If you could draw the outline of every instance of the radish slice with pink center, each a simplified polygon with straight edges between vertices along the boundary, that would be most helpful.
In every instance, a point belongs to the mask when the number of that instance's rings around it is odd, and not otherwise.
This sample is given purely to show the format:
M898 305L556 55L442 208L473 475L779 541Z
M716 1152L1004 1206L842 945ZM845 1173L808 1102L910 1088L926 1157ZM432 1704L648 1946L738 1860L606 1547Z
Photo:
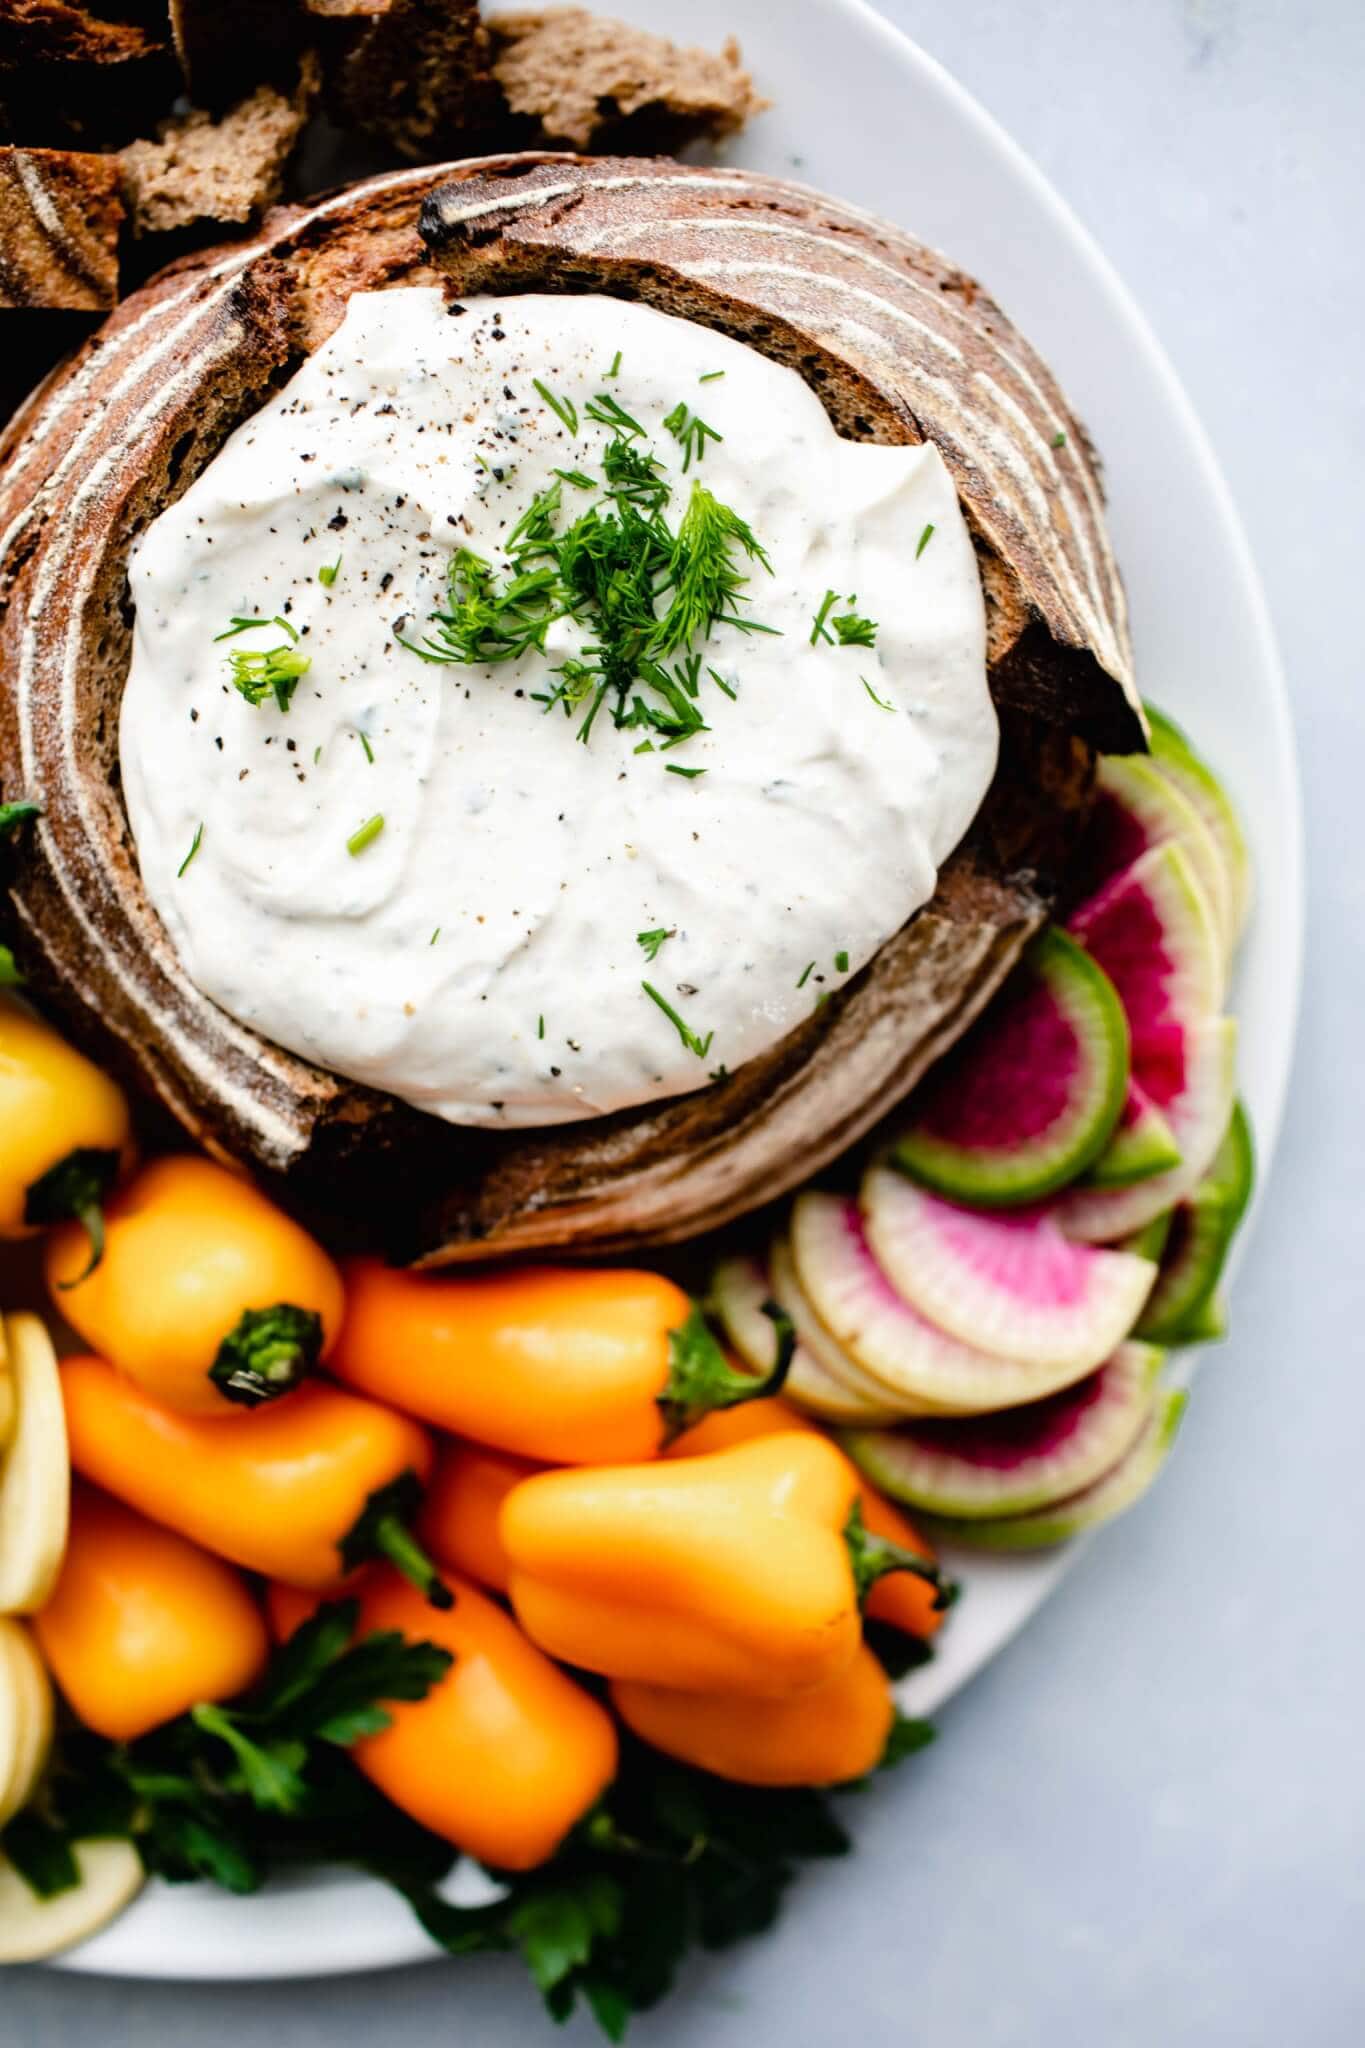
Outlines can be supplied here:
M1099 1360L1088 1359L1080 1365L1030 1362L994 1355L958 1340L918 1311L895 1286L873 1251L859 1206L851 1199L812 1192L798 1196L791 1214L791 1244L797 1272L812 1307L849 1356L897 1395L902 1413L978 1414L1035 1400L1080 1377ZM890 1177L917 1195L911 1184L892 1171Z
M1129 1071L1128 1030L1122 1005L1106 974L1094 959L1061 931L1040 934L983 1016L920 1086L908 1105L909 1120L892 1145L897 1164L918 1181L951 1199L993 1208L1036 1202L1079 1176L1107 1148L1123 1106Z
M1211 1164L1230 1120L1236 1092L1236 1023L1230 1018L1213 1018L1184 1035L1181 1089L1163 1109L1181 1153L1180 1164L1172 1170L1124 1187L1076 1186L1062 1193L1051 1205L1051 1213L1067 1236L1093 1244L1109 1244L1130 1235L1191 1194Z
M1110 1356L1130 1331L1156 1278L1156 1265L1131 1253L1098 1249L1069 1240L1048 1210L989 1214L971 1211L928 1194L892 1168L877 1164L863 1178L862 1203L870 1245L892 1284L921 1314L965 1344L1013 1362L1056 1370L1058 1384L1092 1370Z
M1207 901L1223 955L1230 956L1235 935L1231 880L1218 845L1206 821L1161 764L1143 755L1103 756L1097 767L1095 802L1079 858L1084 872L1093 876L1093 888L1107 882L1153 847L1174 843L1181 845Z
M1129 1024L1133 1074L1159 1108L1164 1107L1163 1076L1179 1053L1179 1039L1183 1031L1217 1013L1223 993L1223 965L1208 903L1185 851L1174 843L1147 852L1075 911L1067 926L1073 937L1099 962L1117 991Z
M1026 1512L1072 1495L1111 1468L1138 1438L1150 1413L1162 1352L1153 1346L1128 1342L1094 1373L1041 1401L992 1414L963 1418L926 1418L889 1430L846 1431L840 1440L869 1479L892 1498L923 1511L954 1518L988 1518Z
M788 1258L781 1274L753 1257L733 1257L720 1261L712 1277L709 1301L726 1337L743 1362L759 1375L771 1372L776 1358L777 1334L771 1319L762 1312L765 1301L774 1300L790 1315L798 1339L783 1392L799 1406L832 1423L873 1425L897 1419L903 1410L887 1391L842 1355L831 1336L820 1328L814 1312L796 1283Z
M1170 781L1182 792L1203 818L1216 843L1229 881L1233 937L1238 937L1245 924L1252 893L1251 861L1238 816L1229 796L1182 730L1151 703L1144 705L1150 726L1152 757Z
M1179 1166L1181 1154L1169 1121L1138 1082L1131 1079L1117 1129L1086 1175L1088 1184L1099 1186L1126 1186Z
M1176 1435L1188 1399L1184 1391L1166 1390L1159 1393L1142 1431L1115 1465L1084 1489L1027 1514L980 1521L941 1521L934 1533L973 1547L1004 1551L1026 1551L1049 1547L1115 1519L1144 1495L1162 1468Z

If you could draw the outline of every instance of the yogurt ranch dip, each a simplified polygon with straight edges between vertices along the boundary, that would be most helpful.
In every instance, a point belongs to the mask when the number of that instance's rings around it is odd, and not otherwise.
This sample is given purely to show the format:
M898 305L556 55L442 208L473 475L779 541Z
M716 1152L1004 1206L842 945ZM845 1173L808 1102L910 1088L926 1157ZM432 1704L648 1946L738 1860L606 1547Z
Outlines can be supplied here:
M356 294L340 327L146 532L129 571L137 617L119 735L124 792L145 886L192 980L227 1012L293 1052L456 1123L514 1128L585 1118L689 1091L765 1051L864 964L927 898L988 788L997 750L977 563L952 482L936 449L845 442L797 373L706 327L610 297L537 295L448 303L438 290ZM638 571L654 594L648 625L626 607Z

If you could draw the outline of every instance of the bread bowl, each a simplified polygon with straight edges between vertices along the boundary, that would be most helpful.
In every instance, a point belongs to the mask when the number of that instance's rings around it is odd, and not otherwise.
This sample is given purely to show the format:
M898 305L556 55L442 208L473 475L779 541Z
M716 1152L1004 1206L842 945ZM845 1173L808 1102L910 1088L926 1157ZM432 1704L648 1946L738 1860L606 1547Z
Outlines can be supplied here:
M1064 870L1095 750L1143 745L1120 583L1106 536L1097 463L1048 371L978 285L896 229L785 181L656 161L522 155L386 175L307 208L277 211L256 240L176 266L125 303L87 349L37 393L0 446L0 795L37 800L43 819L12 851L7 897L18 944L39 990L212 1151L244 1161L336 1220L382 1216L394 1255L430 1262L685 1239L778 1195L864 1135L978 1012L1046 915ZM892 443L933 442L953 479L975 543L987 610L987 664L1004 740L997 780L965 840L943 867L934 898L806 1022L726 1078L689 1095L542 1132L477 1131L445 1123L288 1053L228 1017L191 984L142 886L117 773L117 713L129 661L128 557L140 531L202 471L230 433L335 331L351 293L425 282L463 293L589 292L636 300L737 337L800 372L844 436Z

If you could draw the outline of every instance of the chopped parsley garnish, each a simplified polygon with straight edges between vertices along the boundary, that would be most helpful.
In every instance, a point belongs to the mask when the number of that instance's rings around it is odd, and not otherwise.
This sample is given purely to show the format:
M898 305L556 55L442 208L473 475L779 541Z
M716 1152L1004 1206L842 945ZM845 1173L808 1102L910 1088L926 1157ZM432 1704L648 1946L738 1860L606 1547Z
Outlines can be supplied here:
M708 1032L703 1040L689 1027L663 995L648 982L641 982L642 989L667 1017L677 1030L684 1048L699 1058L705 1058L714 1037L714 1031Z
M879 696L865 677L859 677L868 695L877 706L887 712L894 712L895 707L890 703Z
M695 457L699 464L704 456L706 442L708 438L720 443L724 437L680 401L663 421L664 428L673 435L683 450L683 472L688 472Z
M726 374L724 370L720 370L713 372L700 374L698 381L703 384L723 378Z
M914 558L917 560L921 557L928 545L935 531L935 525L931 522L925 525L920 534Z
M802 989L817 965L813 959L806 966L796 984L798 990Z
M644 438L646 429L609 394L599 392L585 407L586 416L617 431L636 437Z
M637 933L636 940L644 952L648 962L653 962L662 946L667 940L676 935L676 928L665 928L661 927Z
M318 580L321 585L329 589L335 585L342 563L340 554L334 563L321 565L318 571Z
M605 374L609 377L615 377L619 375L622 361L622 351L618 349L608 370Z
M533 378L533 386L545 402L568 429L571 434L576 434L578 430L578 412L572 401L555 395L541 380Z
M843 647L853 645L874 647L878 628L877 622L859 615L851 609L857 597L850 597L847 601L851 610L841 615L832 615L834 605L842 601L838 593L828 589L813 620L810 643L813 647L820 640Z
M834 963L836 971L841 974L846 974L849 969L849 955L847 951L842 949L835 954Z
M1060 449L1067 445L1068 438L1065 430L1059 430L1054 436L1050 445L1055 449Z
M371 743L368 736L364 730L357 728L357 733L368 763L373 764L375 758Z
M202 820L197 827L190 848L177 871L177 879L182 878L199 850L203 839L204 825Z
M383 832L385 821L382 813L375 814L361 824L346 841L347 852L353 857L357 856L369 847Z

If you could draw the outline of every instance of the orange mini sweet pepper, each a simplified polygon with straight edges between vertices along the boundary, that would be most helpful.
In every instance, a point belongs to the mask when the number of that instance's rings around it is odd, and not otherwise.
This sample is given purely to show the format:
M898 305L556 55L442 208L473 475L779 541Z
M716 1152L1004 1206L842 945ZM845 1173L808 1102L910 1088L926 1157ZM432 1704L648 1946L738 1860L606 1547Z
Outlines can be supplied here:
M927 1577L945 1598L936 1568L918 1554L871 1536L862 1528L856 1475L843 1455L817 1435L789 1431L692 1459L538 1474L510 1492L499 1517L513 1606L528 1634L553 1656L602 1674L697 1692L780 1696L827 1683L851 1661L860 1641L860 1598L882 1572L905 1569Z
M315 1381L292 1398L235 1421L192 1416L161 1405L102 1360L83 1356L62 1361L61 1378L73 1468L142 1513L240 1566L302 1586L334 1589L356 1565L381 1553L408 1573L434 1603L450 1598L406 1525L418 1506L432 1457L429 1439L417 1422L355 1395Z
M105 1213L105 1249L98 1266L83 1276L81 1234L71 1225L52 1234L45 1266L56 1306L90 1346L155 1398L189 1413L232 1418L290 1391L324 1358L341 1322L342 1288L339 1272L314 1239L247 1180L203 1157L161 1157L143 1168L110 1202Z
M818 1425L782 1398L766 1398L710 1415L677 1438L665 1454L670 1457L691 1457L788 1430L821 1434ZM933 1636L942 1625L944 1609L935 1586L912 1572L892 1572L876 1582L868 1593L864 1610L867 1617L923 1639ZM933 1560L934 1549L907 1516L854 1471L863 1522L870 1533ZM439 1556L446 1554L433 1544Z
M74 1490L68 1546L57 1586L33 1624L44 1658L80 1723L112 1741L130 1741L199 1704L226 1700L251 1685L264 1669L268 1648L266 1624L240 1573L177 1534L89 1486Z
M842 1784L863 1776L881 1762L895 1715L889 1680L869 1648L860 1645L844 1668L824 1684L783 1698L762 1699L684 1692L633 1681L615 1681L611 1687L611 1699L624 1724L649 1745L681 1761L729 1780L760 1786L810 1786Z
M438 1562L504 1594L508 1588L508 1566L499 1531L499 1519L503 1502L514 1487L544 1467L473 1443L450 1441L439 1447L435 1469L429 1482L417 1528L420 1540Z
M604 1708L528 1641L515 1622L468 1581L453 1579L454 1605L434 1616L410 1585L390 1569L378 1567L361 1575L353 1592L360 1605L358 1632L389 1631L435 1643L453 1656L451 1669L420 1702L385 1704L391 1725L351 1748L353 1761L396 1806L442 1838L497 1870L525 1870L546 1861L610 1783L617 1767L617 1732ZM269 1606L276 1633L286 1637L316 1607L316 1600L289 1587L270 1587Z
M364 1258L346 1267L346 1316L329 1368L338 1378L448 1431L531 1459L563 1464L631 1462L654 1456L675 1433L712 1409L775 1390L785 1373L789 1347L784 1344L775 1373L760 1381L729 1364L695 1304L667 1278L648 1271L539 1268L451 1278L394 1270Z

